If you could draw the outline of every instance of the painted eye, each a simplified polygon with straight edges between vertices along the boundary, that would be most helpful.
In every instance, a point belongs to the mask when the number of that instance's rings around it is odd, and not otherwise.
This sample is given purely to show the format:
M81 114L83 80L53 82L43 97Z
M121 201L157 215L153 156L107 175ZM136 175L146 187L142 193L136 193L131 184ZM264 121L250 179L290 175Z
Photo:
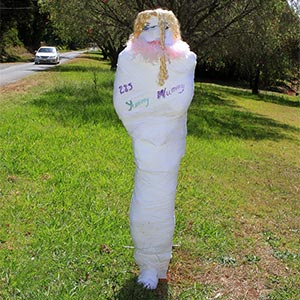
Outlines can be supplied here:
M148 24L147 22L143 29L145 31L150 30L148 29L153 29L159 26L157 25L150 26L149 22Z
M146 31L150 28L150 24L148 23L146 23L143 29L145 31Z

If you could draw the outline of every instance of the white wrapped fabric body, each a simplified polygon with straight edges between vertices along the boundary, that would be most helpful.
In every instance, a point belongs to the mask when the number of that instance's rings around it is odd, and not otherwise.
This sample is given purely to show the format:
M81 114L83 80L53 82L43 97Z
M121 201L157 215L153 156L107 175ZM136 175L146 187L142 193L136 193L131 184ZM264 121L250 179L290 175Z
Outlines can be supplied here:
M184 44L186 50L179 57L168 61L167 66L169 76L162 87L158 84L157 79L159 71L159 61L148 62L143 56L135 53L130 43L119 55L114 87L114 105L117 113L132 139L136 168L133 194L130 209L130 227L135 249L134 257L141 270L139 281L149 288L156 288L158 278L166 278L169 261L171 260L172 242L175 222L174 209L178 170L181 159L185 151L187 111L193 96L194 88L194 71L196 63L196 56L183 41L177 41Z

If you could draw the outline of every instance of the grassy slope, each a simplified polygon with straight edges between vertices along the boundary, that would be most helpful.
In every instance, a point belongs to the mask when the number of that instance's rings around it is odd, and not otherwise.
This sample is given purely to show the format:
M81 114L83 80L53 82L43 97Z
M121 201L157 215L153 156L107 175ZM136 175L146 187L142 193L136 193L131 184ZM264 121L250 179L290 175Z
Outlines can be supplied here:
M187 152L182 162L179 178L176 209L177 216L174 255L170 268L170 282L162 283L156 292L145 292L135 284L137 269L133 261L128 222L128 209L133 183L134 168L130 140L114 112L111 101L114 74L106 63L98 61L96 56L90 56L58 67L37 77L31 77L14 86L14 92L5 87L0 103L0 299L171 299L207 299L212 296L222 299L298 299L300 295L300 279L299 226L300 222L299 185L299 115L298 99L276 94L251 95L248 91L209 84L196 84L195 97L189 112Z

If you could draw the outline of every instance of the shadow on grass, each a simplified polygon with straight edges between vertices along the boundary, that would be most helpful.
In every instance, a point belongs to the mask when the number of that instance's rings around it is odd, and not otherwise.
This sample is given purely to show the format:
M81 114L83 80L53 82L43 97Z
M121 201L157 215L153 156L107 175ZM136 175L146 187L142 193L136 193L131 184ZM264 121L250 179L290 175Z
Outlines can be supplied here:
M129 280L128 280L114 298L116 300L167 300L168 298L168 283L164 281L163 282L159 282L158 286L156 290L148 290L142 287L141 285L137 284L137 278L133 278Z
M111 73L113 72L109 69L104 67L98 66L79 65L69 64L63 64L58 66L54 67L56 68L52 68L48 69L48 71L63 72L92 72Z
M188 129L189 133L195 136L203 138L216 138L224 136L242 138L242 139L259 140L266 139L277 140L289 137L288 136L287 132L297 132L297 128L277 122L269 118L243 110L231 101L222 99L222 93L217 93L219 88L213 91L196 86L194 99L189 110L188 119ZM232 93L231 89L226 90L227 93ZM242 97L246 97L240 91Z
M104 64L106 63L109 67L110 65L110 64L109 60L103 58L102 54L99 52L91 52L87 54L83 54L79 57L82 58L89 59L103 62Z
M120 124L120 121L115 112L112 102L113 83L112 79L103 80L95 87L92 78L83 85L80 84L66 85L59 86L45 93L34 100L34 105L41 108L43 114L66 126L81 126L85 124L100 124L105 127L111 127Z
M257 95L252 94L251 92L247 90L237 89L225 87L218 87L219 90L231 95L245 98L250 100L267 102L268 103L272 103L284 106L296 107L300 107L300 104L299 97L295 97L290 99L285 96L286 95L275 94L271 94L261 93Z
M218 89L202 88L196 85L194 99L188 113L188 129L189 133L200 138L213 139L224 137L235 137L243 139L258 140L266 139L277 140L289 137L290 133L297 132L297 128L277 122L269 118L243 110L241 107L236 106L234 102L222 99L224 92L218 93ZM121 124L114 109L112 100L113 86L113 78L112 74L100 75L95 85L93 74L91 73L83 85L81 82L64 83L45 93L34 100L34 104L42 109L42 113L65 125L80 126L86 124L101 124L106 127L111 127ZM78 66L62 66L67 69L75 70Z

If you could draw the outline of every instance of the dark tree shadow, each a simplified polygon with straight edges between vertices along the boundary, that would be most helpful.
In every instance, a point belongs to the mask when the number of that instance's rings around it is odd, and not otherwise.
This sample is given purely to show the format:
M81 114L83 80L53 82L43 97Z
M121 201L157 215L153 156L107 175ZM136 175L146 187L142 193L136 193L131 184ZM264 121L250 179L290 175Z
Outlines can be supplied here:
M232 137L249 140L261 140L265 139L276 140L290 138L290 133L298 132L298 128L287 125L261 115L250 112L236 105L235 102L223 98L225 94L221 92L218 87L216 90L203 89L197 85L195 88L195 95L188 113L188 133L200 138L213 139ZM33 104L41 108L42 113L64 125L79 126L86 124L100 124L105 127L122 126L120 121L117 116L113 106L112 98L113 88L113 76L108 76L100 77L95 85L93 73L91 73L84 85L75 83L63 84L59 84L53 89L37 97ZM67 72L77 70L78 66L65 65L61 67ZM78 68L83 72L89 72L92 70L81 66ZM231 89L227 88L225 93L230 93ZM107 73L111 71L104 69Z
M93 53L87 54L83 54L79 57L83 58L88 59L99 61L101 61L102 63L106 63L109 67L110 65L110 64L109 60L105 59L104 58L100 52L95 52Z
M196 86L194 98L188 114L188 133L198 137L211 139L223 137L235 137L243 139L258 140L266 139L277 140L285 138L288 138L288 132L297 132L297 128L276 121L267 117L244 110L232 101L222 99L222 94L218 92L219 88L214 92L205 90L200 87ZM226 89L226 93L230 93L230 90Z
M299 96L297 99L296 97L292 100L287 99L284 95L280 95L264 94L262 93L257 95L253 95L249 92L237 91L232 90L230 93L234 95L241 96L248 98L252 100L278 104L284 106L296 107L300 107L300 105Z
M167 281L160 281L156 290L147 290L137 283L137 279L136 277L127 281L124 285L115 296L113 300L167 300L168 298L168 285Z
M91 72L91 73L95 72L100 73L98 72L105 73L112 73L112 71L110 69L106 68L103 66L92 66L84 65L86 66L81 65L67 64L61 64L63 65L58 65L53 68L47 69L47 71L63 72Z
M108 63L102 62L102 67L101 65L97 66L92 66L84 65L86 66L80 65L68 64L64 64L54 65L49 63L47 64L41 64L38 66L45 66L45 68L37 68L33 66L31 70L30 68L30 71L37 72L78 72L103 73L112 73L114 72L109 69L110 65L111 64ZM92 59L94 58L87 56L80 56L80 58L83 58ZM96 58L93 59L99 61L100 60ZM106 69L105 65L109 66ZM51 66L50 68L48 67Z
M224 86L218 85L218 90L226 93L232 95L245 98L250 100L267 102L268 103L272 103L284 106L296 107L300 107L300 99L299 97L287 98L284 94L280 94L261 92L260 94L256 95L252 94L250 90L244 89L239 89L231 88L227 86Z
M103 127L110 127L122 124L121 123L117 116L113 106L112 99L113 81L112 79L102 80L96 88L93 82L93 78L91 77L89 82L87 81L85 85L59 85L53 89L37 97L34 101L34 105L40 108L43 114L66 126L80 126L86 124L97 124L101 123Z

